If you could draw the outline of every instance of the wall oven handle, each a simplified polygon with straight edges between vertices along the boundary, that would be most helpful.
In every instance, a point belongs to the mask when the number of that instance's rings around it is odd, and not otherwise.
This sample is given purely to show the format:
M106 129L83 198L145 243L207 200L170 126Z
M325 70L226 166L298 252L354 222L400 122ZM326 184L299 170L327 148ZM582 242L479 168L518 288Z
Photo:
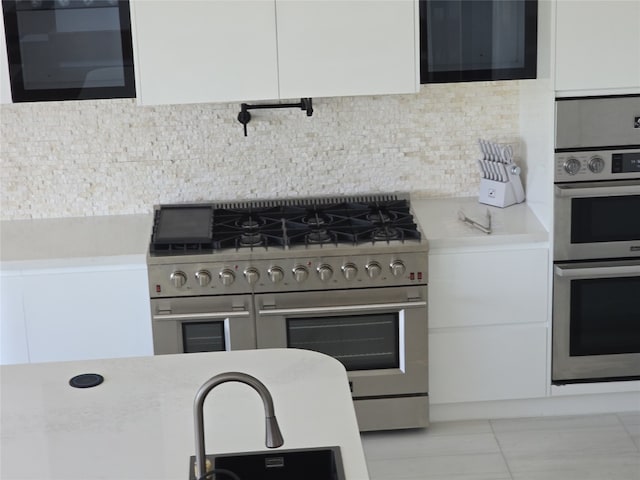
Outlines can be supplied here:
M566 278L588 278L614 276L625 276L640 275L640 262L631 262L623 265L617 264L609 264L605 263L600 266L589 266L582 264L578 265L568 264L555 266L554 271L556 276Z
M624 182L604 182L596 184L584 184L579 186L573 185L555 185L555 192L557 197L590 197L613 196L640 194L640 185L636 182L622 183Z
M248 317L251 312L243 310L244 311L218 312L192 313L188 314L161 314L153 315L153 320L155 321L195 320L212 319L221 318L219 319L230 318Z
M361 311L375 311L397 309L407 309L427 306L427 301L413 301L411 302L406 302L379 304L351 305L343 306L321 307L296 308L280 309L263 309L258 311L260 316L275 316L288 315L313 314L351 313Z

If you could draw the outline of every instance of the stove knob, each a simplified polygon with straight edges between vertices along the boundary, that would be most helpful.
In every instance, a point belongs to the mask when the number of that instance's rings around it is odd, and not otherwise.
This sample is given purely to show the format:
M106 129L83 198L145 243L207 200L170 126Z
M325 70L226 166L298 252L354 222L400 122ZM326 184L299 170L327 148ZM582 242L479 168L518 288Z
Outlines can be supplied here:
M589 170L594 173L598 173L602 172L605 166L605 163L603 159L599 156L595 156L590 159L588 166Z
M333 270L332 269L329 265L323 264L317 268L317 271L321 281L326 282L331 278L333 274Z
M563 167L566 172L570 175L574 175L578 173L581 167L581 162L577 159L573 157L571 157L565 161Z
M390 268L392 273L394 277L398 277L402 276L405 272L406 268L404 264L401 260L395 260L390 264Z
M230 269L224 269L219 273L219 278L221 282L224 286L229 286L233 284L235 280L235 276L234 272Z
M347 263L342 266L342 270L344 278L348 281L350 281L356 278L358 270L356 266L352 263Z
M307 279L308 275L308 271L306 267L300 265L295 267L294 266L293 273L295 280L299 283L303 282Z
M256 268L250 267L244 271L244 275L247 281L250 285L253 285L259 280L260 276L259 272Z
M187 281L187 277L185 273L181 271L175 271L170 275L170 279L172 283L175 288L179 288L183 287L186 283Z
M370 278L374 278L379 276L381 274L382 270L381 265L377 262L373 261L368 264L367 263L366 269L367 273Z
M196 272L195 276L200 287L204 287L208 285L209 284L211 280L211 276L210 272L205 270L201 270L201 271Z
M272 283L277 283L283 280L284 276L284 272L283 269L277 266L275 266L268 269L268 274L270 279Z

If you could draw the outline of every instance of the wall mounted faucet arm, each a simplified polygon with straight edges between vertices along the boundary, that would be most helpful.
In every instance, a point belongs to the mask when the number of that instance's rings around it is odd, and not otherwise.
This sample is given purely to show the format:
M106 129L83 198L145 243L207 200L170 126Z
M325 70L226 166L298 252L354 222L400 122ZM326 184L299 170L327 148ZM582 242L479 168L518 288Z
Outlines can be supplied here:
M308 117L312 116L313 112L312 98L301 98L300 102L296 103L286 103L258 104L252 105L245 103L241 103L241 109L238 115L238 121L244 126L244 136L247 136L247 125L251 119L251 115L249 110L262 109L299 108L305 112Z

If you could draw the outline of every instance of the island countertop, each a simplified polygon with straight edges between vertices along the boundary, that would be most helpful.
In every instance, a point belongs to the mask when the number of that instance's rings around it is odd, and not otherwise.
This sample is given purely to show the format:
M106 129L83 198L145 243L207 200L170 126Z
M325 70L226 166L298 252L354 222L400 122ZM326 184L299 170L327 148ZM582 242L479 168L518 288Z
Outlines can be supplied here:
M369 480L345 369L336 359L313 352L293 349L259 350L224 352L6 366L0 367L1 393L1 457L0 476L3 480L34 479L176 480L188 478L189 457L195 454L193 402L197 390L206 380L221 372L238 371L255 376L270 390L285 443L281 449L340 446L345 474L348 480ZM206 454L264 451L264 409L259 396L248 385L232 382L218 386L207 397L204 407ZM80 389L71 387L68 379L83 373L99 373L105 381L97 387Z

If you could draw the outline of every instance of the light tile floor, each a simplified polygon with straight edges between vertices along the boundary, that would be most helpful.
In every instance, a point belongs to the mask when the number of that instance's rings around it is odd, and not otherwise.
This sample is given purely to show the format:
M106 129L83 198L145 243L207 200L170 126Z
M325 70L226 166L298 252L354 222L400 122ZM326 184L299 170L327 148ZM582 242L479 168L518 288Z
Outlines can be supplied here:
M640 411L612 414L446 422L435 422L427 429L381 432L366 432L361 435L371 480L598 480L640 480Z

